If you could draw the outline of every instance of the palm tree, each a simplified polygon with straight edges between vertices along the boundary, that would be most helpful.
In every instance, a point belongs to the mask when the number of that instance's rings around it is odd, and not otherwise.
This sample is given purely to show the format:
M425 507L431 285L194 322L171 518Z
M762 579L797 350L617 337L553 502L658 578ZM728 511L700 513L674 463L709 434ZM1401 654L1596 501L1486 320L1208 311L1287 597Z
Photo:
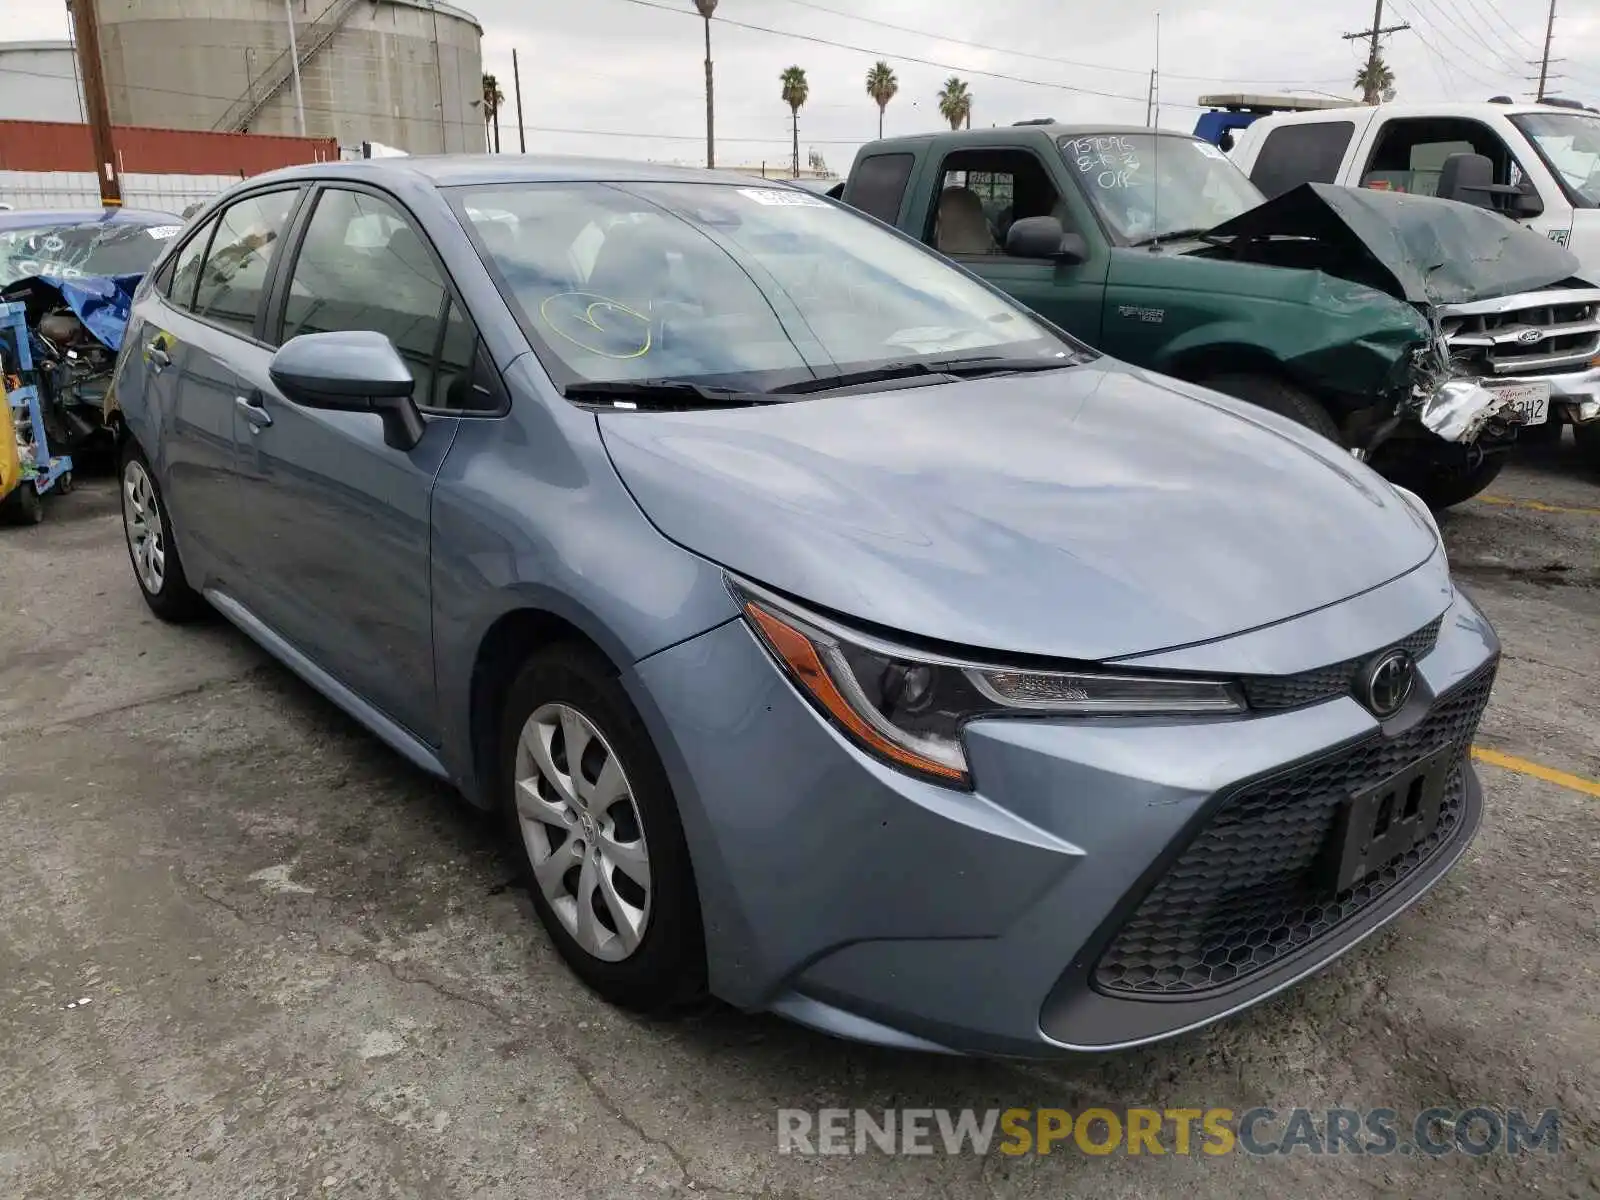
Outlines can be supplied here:
M1354 81L1355 86L1362 91L1362 103L1369 105L1377 105L1383 93L1392 88L1395 81L1394 73L1380 56L1374 54L1358 72Z
M707 167L712 168L715 164L714 141L713 69L711 54L711 20L719 0L694 0L695 5L704 22L705 48L706 131L707 141Z
M868 72L866 78L866 91L879 107L879 120L878 137L883 138L884 113L887 105L898 92L898 81L895 74L886 61L880 60Z
M938 97L938 104L941 115L950 122L952 130L960 130L964 121L970 129L972 97L967 84L953 75L946 82Z
M501 107L506 98L499 88L496 78L493 74L485 73L482 77L482 105L486 126L492 122L493 128L493 153L500 153L500 135L498 118Z
M782 88L781 95L784 102L790 106L792 114L793 139L793 158L792 165L793 177L798 178L800 173L800 161L798 147L798 113L809 97L809 86L804 69L797 66L791 66L783 71L780 77Z

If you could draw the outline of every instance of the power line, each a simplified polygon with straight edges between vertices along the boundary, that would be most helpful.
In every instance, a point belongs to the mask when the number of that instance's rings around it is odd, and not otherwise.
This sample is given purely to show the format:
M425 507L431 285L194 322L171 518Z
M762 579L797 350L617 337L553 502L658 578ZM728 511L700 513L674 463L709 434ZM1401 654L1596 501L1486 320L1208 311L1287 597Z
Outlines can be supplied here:
M1507 19L1495 3L1495 0L1483 0L1492 13L1497 17L1502 25L1515 37L1524 43L1531 52L1538 52L1538 44L1533 40L1528 38Z
M1412 30L1420 44L1448 70L1465 77L1475 83L1492 91L1501 87L1498 83L1486 81L1460 66L1454 57L1444 54L1418 30Z
M870 48L807 34L781 30L718 16L715 20L721 25L857 52L877 58L892 59L961 73L1085 95L1143 104L1146 97L1111 92L1065 84L1038 80L929 59L902 53ZM680 16L695 17L693 10L676 8L658 0L619 0L621 2L658 10ZM1203 111L1203 106L1196 104L1174 104L1195 111Z
M599 137L622 137L652 140L703 141L703 132L690 135L675 135L637 130L605 130L557 127L523 126L526 131ZM353 117L367 117L411 123L425 122L431 125L434 117L394 116L388 113L353 110L342 106L308 104L306 111ZM127 90L195 99L230 101L237 97L152 86L152 85L120 85ZM0 74L64 81L73 81L76 76L7 67ZM788 148L792 140L788 137L730 137L718 133L719 141L753 144L780 144ZM810 145L860 145L871 138L835 138L831 139L807 139Z
M1515 75L1521 72L1522 64L1505 56L1504 50L1499 50L1484 37L1470 18L1466 18L1454 0L1432 0L1436 8L1445 5L1455 14L1457 19L1452 22L1456 27L1469 35L1485 49L1501 66Z
M1147 68L1129 68L1072 60L957 38L944 34L896 24L825 6L809 0L786 0L786 2L822 13L920 37L924 37L980 50L1082 69L1134 75L1144 78L1149 73ZM1277 86L1339 83L1337 79L1299 80L1284 77L1268 80L1243 80L1229 76L1208 76L1184 75L1167 72L1162 75L1167 79L1211 83L1230 83L1242 86Z
M1493 76L1502 76L1506 73L1500 68L1485 63L1460 45L1447 30L1433 20L1420 6L1419 0L1409 0L1412 18L1425 24L1437 37L1448 45L1454 53L1455 57L1440 55L1454 72L1465 76L1482 86L1493 89L1501 87L1499 82L1487 81L1467 70L1460 60L1464 59Z

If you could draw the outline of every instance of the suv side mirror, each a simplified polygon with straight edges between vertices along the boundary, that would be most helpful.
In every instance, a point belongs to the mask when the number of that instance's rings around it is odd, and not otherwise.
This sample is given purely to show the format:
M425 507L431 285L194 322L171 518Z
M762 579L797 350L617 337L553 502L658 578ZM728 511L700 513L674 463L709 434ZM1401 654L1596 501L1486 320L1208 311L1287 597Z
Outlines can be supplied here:
M300 335L291 339L275 353L269 365L269 375L276 386L292 401L307 408L376 413L382 418L386 445L407 452L419 443L426 428L413 398L415 381L390 339L379 332L353 330Z
M1065 232L1060 220L1053 216L1020 218L1012 223L1007 233L1005 244L1006 255L1013 257L1039 259L1052 259L1069 264L1081 263L1087 260L1089 252L1086 241L1080 234Z

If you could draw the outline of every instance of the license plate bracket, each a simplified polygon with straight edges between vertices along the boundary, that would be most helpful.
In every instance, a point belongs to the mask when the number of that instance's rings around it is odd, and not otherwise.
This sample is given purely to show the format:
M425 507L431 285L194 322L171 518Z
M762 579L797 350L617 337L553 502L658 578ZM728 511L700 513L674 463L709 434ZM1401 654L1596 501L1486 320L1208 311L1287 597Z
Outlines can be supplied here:
M1550 385L1545 382L1527 382L1512 384L1489 384L1487 389L1499 399L1507 402L1506 413L1518 425L1539 425L1548 422L1550 399Z
M1454 745L1443 747L1378 784L1357 793L1341 808L1331 842L1329 877L1336 892L1344 893L1371 873L1426 839L1438 823L1446 788L1460 751Z

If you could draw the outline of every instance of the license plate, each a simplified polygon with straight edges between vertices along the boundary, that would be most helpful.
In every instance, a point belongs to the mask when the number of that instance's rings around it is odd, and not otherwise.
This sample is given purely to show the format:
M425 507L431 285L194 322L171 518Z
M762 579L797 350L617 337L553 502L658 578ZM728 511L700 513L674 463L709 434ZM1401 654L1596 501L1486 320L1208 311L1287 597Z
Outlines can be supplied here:
M1499 399L1509 402L1506 408L1519 425L1537 425L1545 423L1548 419L1550 392L1549 383L1536 382L1498 385L1488 385L1488 390Z
M1446 786L1460 753L1458 746L1448 746L1415 763L1376 786L1354 795L1341 811L1332 843L1332 874L1336 892L1342 893L1428 837L1437 825Z

